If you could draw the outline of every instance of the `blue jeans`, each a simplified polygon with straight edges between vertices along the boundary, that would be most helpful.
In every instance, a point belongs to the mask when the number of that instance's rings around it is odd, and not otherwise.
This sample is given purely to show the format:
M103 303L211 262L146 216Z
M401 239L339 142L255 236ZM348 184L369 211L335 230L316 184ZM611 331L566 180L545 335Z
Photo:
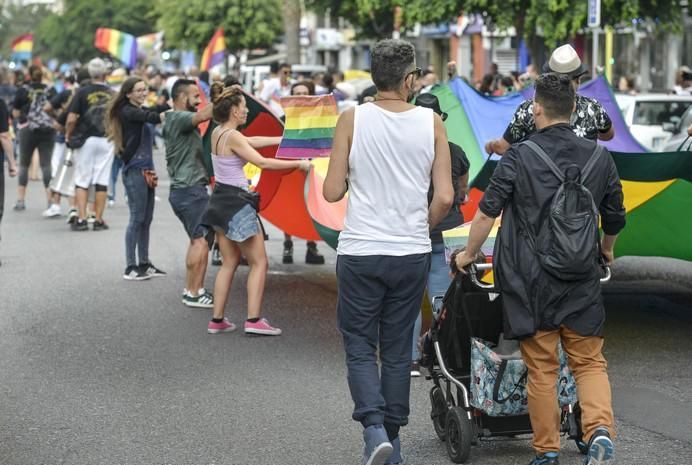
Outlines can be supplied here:
M150 227L152 221L155 201L155 190L148 187L140 169L134 168L123 172L123 182L127 196L128 205L130 213L129 222L126 231L125 241L127 266L135 266L149 263L148 253L149 249ZM135 252L137 253L140 262L136 261Z
M452 281L449 275L450 271L449 265L445 262L444 244L432 242L431 264L427 284L428 296L433 304L434 297L439 296L441 297L445 295L448 288ZM414 327L412 341L413 341L412 354L412 360L416 361L420 359L420 352L418 348L418 340L420 336L422 324L422 316L419 311Z
M362 423L364 427L380 424L402 426L408 424L410 387L411 341L410 335L421 304L430 263L429 253L404 256L357 256L339 255L336 264L338 285L337 316L338 328L343 338L346 355L349 387L354 404L353 419ZM382 368L378 368L377 347Z
M116 197L116 186L117 182L118 174L123 167L123 163L122 159L118 156L114 156L112 166L111 165L110 181L109 185L111 190L108 196L108 199L114 201ZM123 183L125 183L124 174L123 175Z

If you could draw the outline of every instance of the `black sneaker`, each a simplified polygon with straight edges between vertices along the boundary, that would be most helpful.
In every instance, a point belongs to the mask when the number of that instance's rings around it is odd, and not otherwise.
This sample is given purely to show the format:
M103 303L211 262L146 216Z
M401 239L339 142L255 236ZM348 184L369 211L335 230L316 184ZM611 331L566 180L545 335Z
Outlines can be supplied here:
M139 270L151 277L162 277L167 275L167 273L161 270L156 267L151 263L144 264L140 264Z
M317 249L316 243L311 241L307 243L306 264L314 264L321 265L325 263L325 259L323 255L321 255Z
M282 259L282 263L285 264L293 264L293 245L292 241L284 241L284 246Z
M97 221L95 220L92 227L93 231L109 230L109 227L105 222L101 221Z
M71 224L71 229L74 231L86 231L90 228L88 228L88 224L86 220L79 220L80 219L77 220Z
M528 465L559 465L559 454L555 452L548 452L544 454L537 455L533 461Z
M219 249L216 245L212 250L212 265L215 266L221 266L222 264L222 260Z
M123 279L133 281L138 281L147 280L151 278L151 276L143 271L139 267L133 266L128 266L125 271L123 275Z

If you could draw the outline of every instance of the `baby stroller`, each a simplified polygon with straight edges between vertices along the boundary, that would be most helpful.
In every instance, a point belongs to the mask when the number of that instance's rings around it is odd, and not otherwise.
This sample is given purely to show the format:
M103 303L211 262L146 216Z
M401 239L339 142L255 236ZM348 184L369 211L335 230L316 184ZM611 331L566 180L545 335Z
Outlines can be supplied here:
M504 341L501 297L492 284L483 283L477 276L492 268L492 264L477 264L470 267L468 275L458 273L444 297L435 302L434 309L435 320L423 341L421 365L429 370L429 378L434 384L430 391L431 417L436 434L445 443L449 457L455 463L464 463L469 456L471 445L477 445L479 440L497 437L511 438L532 433L527 407L526 382L526 371L520 356L518 341ZM579 405L576 396L576 384L566 365L566 357L561 353L561 374L557 389L561 407L561 433L574 440L581 453L587 453L587 446L582 440ZM610 272L606 267L606 276L601 282L609 280ZM478 361L496 363L492 368Z

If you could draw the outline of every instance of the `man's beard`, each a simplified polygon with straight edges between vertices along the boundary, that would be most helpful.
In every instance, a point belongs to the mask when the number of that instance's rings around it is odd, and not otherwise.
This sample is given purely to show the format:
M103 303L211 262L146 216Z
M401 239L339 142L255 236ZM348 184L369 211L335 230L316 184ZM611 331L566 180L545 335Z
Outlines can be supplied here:
M192 112L196 112L197 109L196 106L195 106L188 104L187 105L187 111Z

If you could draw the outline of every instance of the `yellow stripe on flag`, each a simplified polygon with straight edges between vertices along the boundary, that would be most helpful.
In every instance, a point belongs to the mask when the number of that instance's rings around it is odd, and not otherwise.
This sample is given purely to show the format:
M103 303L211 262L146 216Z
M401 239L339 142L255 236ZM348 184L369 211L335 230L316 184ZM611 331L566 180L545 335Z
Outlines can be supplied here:
M295 130L297 129L328 128L335 127L338 117L339 116L335 115L333 116L315 116L303 117L295 119L291 119L287 118L285 129Z
M334 109L327 107L323 106L301 107L295 106L297 107L283 107L287 119L290 118L302 118L307 117L328 116L337 115L337 112L335 108Z
M675 180L670 181L656 182L622 181L621 182L623 187L624 201L626 212L629 213L661 192L670 186Z

